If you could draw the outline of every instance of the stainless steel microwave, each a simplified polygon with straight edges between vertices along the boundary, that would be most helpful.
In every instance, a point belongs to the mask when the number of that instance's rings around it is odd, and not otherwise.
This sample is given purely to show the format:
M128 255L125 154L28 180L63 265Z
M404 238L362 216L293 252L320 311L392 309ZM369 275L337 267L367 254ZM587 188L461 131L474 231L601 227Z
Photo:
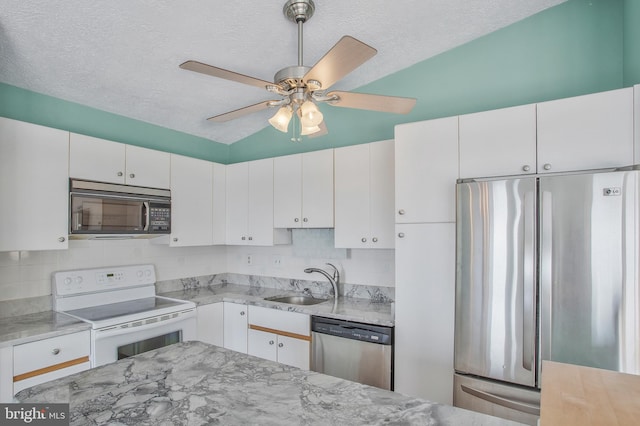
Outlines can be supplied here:
M70 238L74 239L91 238L100 239L117 238L152 237L171 233L171 203L170 190L140 187L107 183L70 179Z

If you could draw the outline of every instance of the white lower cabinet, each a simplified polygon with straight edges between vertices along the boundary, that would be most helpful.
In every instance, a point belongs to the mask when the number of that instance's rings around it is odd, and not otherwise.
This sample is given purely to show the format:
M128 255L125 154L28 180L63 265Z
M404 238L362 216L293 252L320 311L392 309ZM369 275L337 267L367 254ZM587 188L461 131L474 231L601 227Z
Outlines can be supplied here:
M310 319L309 315L293 312L289 312L254 306L249 306L248 354L307 370L310 368Z
M90 353L90 330L50 338L13 346L13 390L14 394L26 388L82 371L89 369L90 365L89 357Z
M244 353L247 353L247 338L248 334L247 309L247 305L228 302L224 302L224 322L223 331L224 347L227 349L233 350Z
M455 223L432 223L428 224L396 224L396 270L394 391L445 404L452 405L453 391L454 320L455 298Z
M224 303L220 302L204 305L199 305L197 309L197 340L214 345L224 347Z

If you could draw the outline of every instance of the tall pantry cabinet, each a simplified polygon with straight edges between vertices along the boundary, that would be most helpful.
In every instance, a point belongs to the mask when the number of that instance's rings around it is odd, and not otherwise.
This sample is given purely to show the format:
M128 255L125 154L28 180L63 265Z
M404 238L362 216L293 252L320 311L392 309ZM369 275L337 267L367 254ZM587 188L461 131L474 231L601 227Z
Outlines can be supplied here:
M395 341L394 390L451 406L453 393L453 361L455 286L455 185L458 176L458 116L441 119L398 125L395 129L396 259Z

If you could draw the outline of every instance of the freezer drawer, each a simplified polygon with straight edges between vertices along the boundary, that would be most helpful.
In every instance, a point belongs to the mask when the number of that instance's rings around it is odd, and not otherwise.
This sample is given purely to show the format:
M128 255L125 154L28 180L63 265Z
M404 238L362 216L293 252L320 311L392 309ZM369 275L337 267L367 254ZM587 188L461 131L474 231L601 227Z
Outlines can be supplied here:
M454 406L530 425L536 425L539 418L540 395L539 391L516 386L505 385L500 383L457 374L454 374Z

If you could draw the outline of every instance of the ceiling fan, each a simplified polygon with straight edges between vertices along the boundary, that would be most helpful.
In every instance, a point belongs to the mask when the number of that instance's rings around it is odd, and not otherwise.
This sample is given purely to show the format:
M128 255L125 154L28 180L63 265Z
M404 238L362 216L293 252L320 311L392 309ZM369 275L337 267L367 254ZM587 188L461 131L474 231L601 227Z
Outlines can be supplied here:
M340 91L326 91L335 83L378 53L375 49L350 36L343 36L313 67L303 66L303 24L313 16L315 5L312 0L288 0L283 7L283 13L287 19L297 24L298 30L298 64L281 69L274 75L274 82L270 82L192 60L181 63L180 68L257 87L279 95L281 99L265 101L211 117L207 119L214 122L226 122L264 109L278 107L278 111L268 122L275 128L286 133L290 122L294 114L298 117L300 124L300 135L313 137L327 134L327 129L316 103L326 103L333 106L405 114L411 111L416 102L413 98L396 97Z

